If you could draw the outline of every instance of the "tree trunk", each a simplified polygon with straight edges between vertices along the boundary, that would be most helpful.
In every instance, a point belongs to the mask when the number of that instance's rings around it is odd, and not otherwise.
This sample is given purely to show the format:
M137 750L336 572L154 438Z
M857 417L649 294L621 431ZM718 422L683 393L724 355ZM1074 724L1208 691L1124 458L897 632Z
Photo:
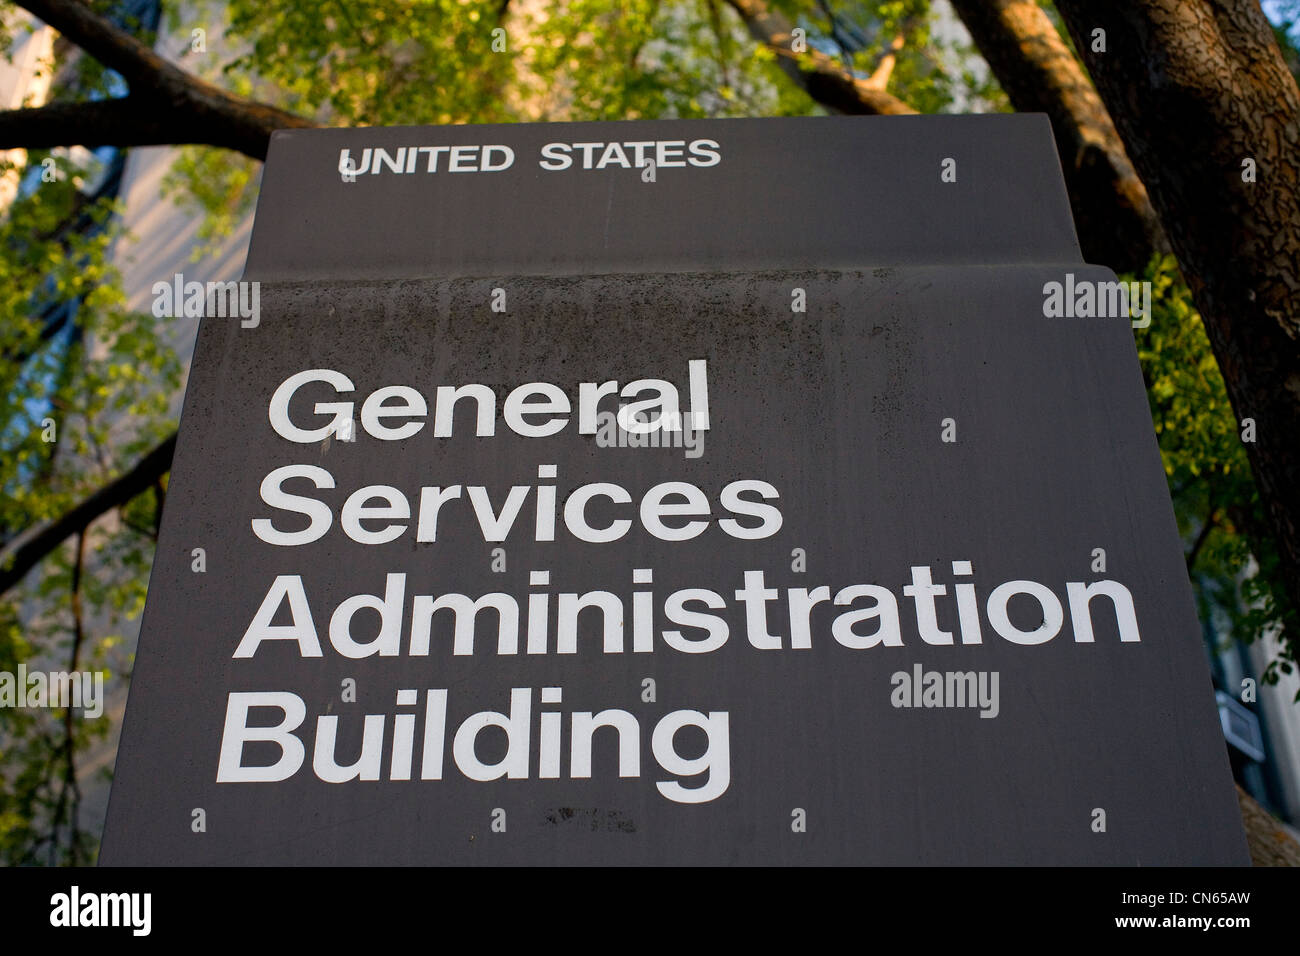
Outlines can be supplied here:
M1287 830L1247 793L1238 786L1237 792L1249 849L1253 866L1300 866L1300 846Z
M1154 252L1170 251L1157 216L1100 97L1048 15L1032 0L950 0L1016 111L1046 113L1051 121L1085 260L1106 265L1118 272L1143 270Z
M1257 0L1057 0L1057 5L1146 186L1201 313L1238 419L1253 419L1254 440L1246 444L1257 484L1271 519L1291 605L1300 608L1300 96Z

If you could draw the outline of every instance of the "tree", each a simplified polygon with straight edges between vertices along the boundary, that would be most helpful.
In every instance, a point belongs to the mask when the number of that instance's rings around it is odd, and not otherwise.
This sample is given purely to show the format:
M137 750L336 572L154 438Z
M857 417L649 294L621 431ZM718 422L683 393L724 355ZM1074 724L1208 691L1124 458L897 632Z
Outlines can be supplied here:
M1145 187L1130 162L1110 116L1066 41L1061 36L1043 8L1031 0L950 0L1017 111L1047 113L1051 120L1086 261L1106 264L1121 272L1142 271L1153 255L1170 251Z
M1284 237L1281 278L1262 291L1273 329L1294 330L1294 311L1276 318L1279 293L1294 276L1294 209L1275 197L1227 235L1202 236L1186 190L1205 187L1227 155L1249 143L1261 170L1274 174L1281 142L1250 135L1240 110L1214 115L1217 133L1193 130L1182 142L1217 151L1167 189L1168 174L1183 161L1178 150L1142 141L1132 125L1161 120L1157 93L1133 111L1115 91L1139 59L1091 85L1075 52L1098 75L1077 3L1059 3L1074 42L1031 0L952 0L997 83L968 68L974 53L936 40L929 0L847 3L835 11L823 0L570 0L556 8L512 7L508 0L366 0L324 8L294 0L200 4L187 28L224 22L224 62L204 76L166 61L143 39L80 0L24 0L21 4L82 50L82 82L54 103L0 113L0 149L188 144L170 178L177 196L206 217L207 236L217 237L243 213L272 129L301 126L814 113L902 114L950 109L954 103L1044 111L1050 116L1087 258L1157 282L1169 320L1140 341L1167 468L1189 544L1189 562L1231 586L1252 554L1259 560L1257 619L1241 618L1245 634L1294 618L1281 580L1300 581L1284 480L1297 474L1279 438L1289 399L1275 399L1259 420L1272 431L1252 459L1279 532L1275 546L1230 424L1214 401L1223 384L1196 333L1201 325L1168 250L1176 252L1202 310L1231 302L1238 274L1206 251L1238 246L1266 254L1268 242ZM70 633L73 660L85 643L86 547L102 548L128 571L94 598L128 611L137 606L175 439L157 406L138 406L132 435L104 437L100 455L40 448L22 407L7 407L16 440L36 464L7 474L5 488L31 488L23 504L0 517L0 586L12 656L31 651L32 630L19 626L18 601L32 599L27 581L38 564L50 633ZM127 359L139 353L137 401L167 396L172 369L143 322L113 305L113 277L100 247L51 236L85 198L69 187L61 200L43 190L14 205L6 223L12 235L37 235L2 317L25 335L3 369L12 387L50 327L25 315L45 268L67 273L57 298L79 302L77 334L109 344L109 373L82 355L60 359L56 412L82 415L88 435L106 408L94 402L96 374L126 376ZM1222 310L1207 324L1237 410L1269 386L1284 388L1297 351L1274 332L1242 332ZM63 786L15 788L14 793L43 793L53 832L22 829L39 812L30 802L15 809L14 848L77 833L64 817L75 794L74 740L23 728L35 745L25 766ZM1129 57L1148 52L1134 36L1156 21L1135 19L1170 3L1139 2L1139 13L1108 13L1107 28ZM1252 21L1214 68L1245 70L1231 58L1273 63L1272 40ZM1177 399L1190 387L1179 371L1189 364L1205 371L1209 410L1191 417ZM1276 129L1294 134L1294 101L1283 95ZM1212 476L1212 493L1205 497L1189 476ZM1262 87L1279 81L1272 65L1257 74ZM99 519L111 511L121 518L117 532ZM1176 29L1157 35L1177 49ZM0 802L0 849L7 811ZM71 859L84 851L73 836Z
M1294 437L1300 433L1300 158L1300 93L1261 8L1252 0L1150 0L1090 3L1061 0L1057 4L1148 189L1199 309L1241 427L1260 492L1268 511L1291 609L1300 606L1300 456Z

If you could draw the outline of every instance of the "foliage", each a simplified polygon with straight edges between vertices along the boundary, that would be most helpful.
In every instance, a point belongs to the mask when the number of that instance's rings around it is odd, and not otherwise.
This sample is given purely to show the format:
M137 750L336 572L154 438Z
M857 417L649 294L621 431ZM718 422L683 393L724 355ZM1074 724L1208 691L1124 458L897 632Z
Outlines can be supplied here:
M1274 0L1265 4L1265 10L1269 15L1275 38L1286 62L1293 75L1300 81L1300 0Z
M1188 558L1203 621L1217 611L1231 622L1228 637L1250 644L1272 633L1278 636L1282 650L1260 677L1266 683L1276 683L1280 673L1292 673L1300 624L1286 596L1277 549L1267 530L1267 516L1253 480L1241 431L1199 314L1172 257L1155 258L1142 278L1152 282L1152 317L1149 327L1135 331L1154 423L1180 529L1189 544Z
M140 457L170 429L169 403L179 383L179 365L173 353L158 340L155 318L126 311L119 275L109 259L118 232L113 201L92 199L86 192L104 172L90 154L64 152L57 156L35 153L29 159L28 178L0 225L0 342L0 534L6 539L37 522L57 516ZM21 585L0 597L0 670L14 673L19 662L40 670L108 669L114 665L109 654L120 641L115 625L140 613L153 549L152 524L145 524L148 533L99 531L67 542ZM0 859L10 863L92 861L95 844L77 820L76 756L108 730L108 720L71 719L65 711L0 707ZM59 173L52 182L40 182L47 157ZM81 573L93 562L95 573Z

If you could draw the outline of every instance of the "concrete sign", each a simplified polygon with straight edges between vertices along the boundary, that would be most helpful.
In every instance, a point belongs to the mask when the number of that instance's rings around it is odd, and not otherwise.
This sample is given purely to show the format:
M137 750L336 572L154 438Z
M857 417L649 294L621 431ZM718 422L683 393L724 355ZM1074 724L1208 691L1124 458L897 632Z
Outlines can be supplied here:
M110 804L102 862L226 864L1217 864L1249 862L1182 556L1130 330L1150 317L1149 299L1080 260L1047 120L1032 116L697 121L297 131L276 134L264 175L241 305L201 322Z

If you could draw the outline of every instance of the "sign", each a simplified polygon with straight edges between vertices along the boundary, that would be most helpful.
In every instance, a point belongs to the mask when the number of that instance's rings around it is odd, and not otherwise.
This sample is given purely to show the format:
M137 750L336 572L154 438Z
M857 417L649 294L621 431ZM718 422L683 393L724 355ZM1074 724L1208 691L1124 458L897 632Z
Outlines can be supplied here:
M1246 864L1248 860L1191 596L1131 334L1143 306L1109 272L1081 262L1046 119L1023 116L744 120L292 131L273 137L244 280L259 283L260 318L208 317L201 323L125 723L101 859L108 864Z

